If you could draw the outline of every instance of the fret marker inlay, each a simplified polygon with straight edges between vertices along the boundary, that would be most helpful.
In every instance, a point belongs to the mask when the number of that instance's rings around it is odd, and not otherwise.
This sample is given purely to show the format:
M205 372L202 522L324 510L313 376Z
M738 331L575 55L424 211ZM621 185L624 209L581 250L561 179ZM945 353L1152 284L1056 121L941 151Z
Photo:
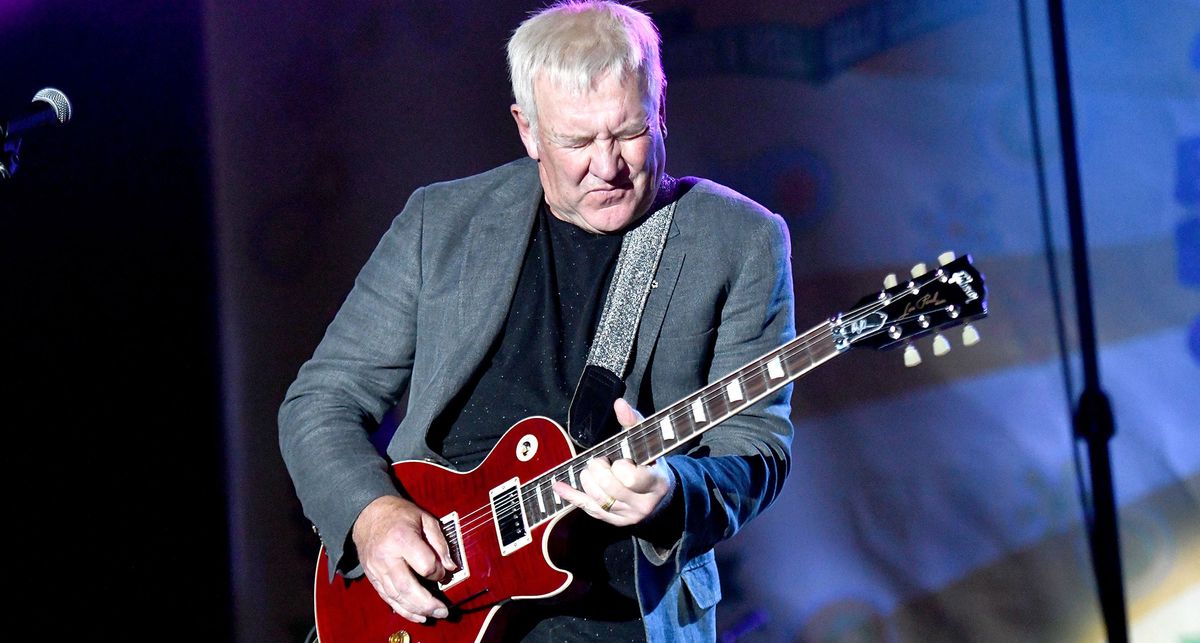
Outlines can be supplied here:
M669 417L664 417L660 423L661 430L663 438L666 441L675 440L675 435L671 421Z
M765 355L666 409L661 414L638 425L636 430L615 435L595 446L595 457L620 458L643 463L672 451L683 441L703 433L746 407L749 399L758 399L838 354L832 344L817 351L807 347L821 339L821 334L829 335L829 325L825 324L772 353ZM561 482L578 491L582 489L581 473L586 464L581 458L575 458L553 468L526 485L514 478L492 492L492 509L498 530L503 526L500 519L528 521L530 526L541 525L572 505L553 490L553 483ZM659 428L661 441L652 432L656 421ZM536 503L530 501L528 493L536 495ZM788 362L783 361L786 353Z
M729 383L726 388L727 396L731 402L737 402L743 400L743 395L741 386L739 380L735 379Z
M779 357L776 357L767 364L768 375L773 379L778 379L784 377L784 371Z

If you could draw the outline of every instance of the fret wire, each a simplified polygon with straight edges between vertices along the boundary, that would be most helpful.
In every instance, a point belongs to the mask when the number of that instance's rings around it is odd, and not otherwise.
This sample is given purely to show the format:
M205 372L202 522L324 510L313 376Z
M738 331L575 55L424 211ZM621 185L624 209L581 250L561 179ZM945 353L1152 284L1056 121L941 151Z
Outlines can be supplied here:
M551 481L547 480L544 484L539 484L540 491L544 500L545 511L546 515L550 515L558 505L556 501L557 497L553 490Z
M750 393L746 397L752 399L764 394L768 390L769 386L762 376L763 371L760 366L760 371L747 373L742 379L746 389Z
M529 517L535 515L536 507L536 503L531 494L522 493L521 487L518 485L517 490L525 516Z
M653 454L665 451L667 447L667 441L664 439L660 423L655 421L654 426L654 430L647 432L644 437L637 441L645 446L649 454L647 457L653 457Z
M779 358L784 368L784 377L780 378L785 384L804 374L818 363L810 347L818 342L832 340L832 326L825 322L760 360L709 385L694 395L668 407L648 420L593 448L619 449L619 440L629 438L632 450L634 440L641 448L653 435L662 449L649 449L651 453L665 454L672 448L695 435L697 427L690 417L690 405L699 398L702 404L711 404L716 399L721 399L725 407L723 413L711 413L704 429L713 424L712 417L723 419L735 409L739 411L751 405L747 403L732 405L719 396L724 396L723 387L734 378L742 382L745 400L756 400L771 390L772 386L766 374L767 365L771 359ZM664 414L671 419L677 438L669 441L662 438L659 424ZM799 351L808 356L810 365L808 369L794 367L792 359ZM534 479L555 479L557 470L571 471L571 460ZM552 508L548 505L547 510L550 515L571 506L565 503ZM876 303L864 307L862 315L869 314L869 309L884 307ZM587 457L596 457L585 452L574 459L586 462ZM639 461L648 462L651 456L639 455ZM825 359L829 359L838 353L835 348ZM854 311L849 315L843 315L844 321L860 311ZM547 488L550 495L557 498L552 489ZM687 431L680 431L684 424Z
M625 456L623 449L621 447L621 442L629 437L622 432L613 437L616 437L616 442L610 449L605 452L606 459L611 463L619 459L623 459Z
M733 379L738 379L742 385L746 403L731 406L726 403L726 412L712 415L721 419L735 409L740 411L771 391L772 385L765 372L770 359L779 358L784 370L783 385L806 373L820 363L838 354L836 348L819 358L813 354L812 347L820 342L827 342L833 339L832 324L826 321L763 358L707 386L695 395L665 409L648 420L628 430L623 438L635 441L641 446L647 446L652 453L665 454L682 441L694 436L697 428L688 416L690 403L697 399L710 400L721 393L719 389ZM883 301L876 301L842 316L842 324L864 317L887 306ZM676 440L667 440L662 437L660 423L664 415L669 418L676 434ZM553 480L564 467L559 466L533 480ZM553 515L571 505L565 503L560 506L547 505L547 515ZM808 358L808 368L798 366L793 359L802 354ZM648 445L652 437L661 448L656 449ZM681 431L681 420L686 421L686 431ZM556 498L551 488L546 486L549 495ZM936 276L932 276L923 283L928 284ZM570 470L570 460L565 469ZM583 458L586 452L575 459ZM706 423L709 427L715 422Z
M637 439L649 434L660 434L658 424L662 415L670 416L676 431L677 438L676 443L691 438L696 432L696 424L692 422L690 408L695 399L712 397L712 390L741 374L744 382L747 375L752 375L751 384L745 387L753 391L747 398L755 398L766 394L770 387L766 374L767 362L774 357L787 354L789 350L806 350L805 343L811 343L825 338L832 338L832 332L826 337L821 337L830 329L827 324L822 327L823 332L816 337L802 337L763 359L753 363L741 371L735 372L706 387L695 396L688 397L654 415L654 422L647 421L642 423L640 430L634 434ZM632 427L629 432L633 432L639 427ZM746 408L751 404L744 404Z
M696 432L696 425L690 409L690 404L686 404L679 412L678 421L674 422L676 435L678 441L685 441L691 438Z
M705 404L709 410L710 416L710 424L713 423L713 418L721 418L728 414L730 410L730 404L724 394L724 388L722 388L722 395L714 396Z
M747 399L756 399L770 391L772 387L771 382L766 373L768 363L777 357L784 359L798 351L810 351L809 347L817 342L833 339L830 324L822 324L807 334L785 345L778 350L742 369L713 383L698 393L675 404L640 425L639 433L646 434L656 430L662 414L680 422L687 422L689 429L686 437L691 438L695 433L689 409L691 403L697 398L706 399L713 397L715 391L735 377L741 378L748 392ZM785 365L785 375L782 379L785 384L808 371L801 369L797 375L795 369L788 369ZM829 354L830 358L838 353L835 349ZM810 355L810 361L814 366L816 362ZM741 408L751 406L744 403Z
M526 489L522 495L525 496L525 507L526 515L531 522L535 522L540 517L541 511L538 503L539 495L539 491L535 488L530 489Z
M637 440L630 436L626 438L635 463L641 463L648 462L653 456L653 452L649 447L647 443L649 439L643 440ZM654 435L652 432L646 438Z
M784 364L786 369L789 373L804 370L804 368L810 368L815 365L813 355L811 349L803 347L784 359ZM805 358L808 363L802 367L795 358Z
M661 435L658 429L658 421L664 413L673 420L678 438L675 442L686 440L695 434L696 425L692 422L690 408L692 403L697 399L706 400L714 396L713 391L722 387L735 377L739 377L750 394L745 396L750 400L765 394L771 387L771 382L766 374L768 362L777 357L785 358L802 351L809 355L810 362L815 365L809 346L817 341L833 338L828 323L818 327L821 332L815 333L815 337L802 336L773 353L731 374L706 387L695 395L680 401L654 416L655 422L644 421L640 432L645 435ZM789 369L787 364L781 360L785 365L785 380L794 379L788 371L796 372L794 368ZM678 427L682 423L686 423L686 431L680 431ZM639 427L632 427L631 432Z
M764 377L764 367L770 360L779 357L784 367L784 384L788 383L803 374L818 364L810 348L816 343L832 339L832 324L826 321L768 355L766 360L760 360L758 365L753 365L736 373L739 378L753 373L758 375L757 382L763 384L763 389L754 391L748 398L753 399L765 394L771 390L770 380ZM877 300L841 316L842 324L863 318L889 305L889 301ZM803 352L809 359L809 369L788 368L791 364L790 359L798 352ZM929 277L917 287L922 287L937 278L936 274L930 273ZM670 417L678 413L674 405L664 410ZM703 396L708 394L710 387L706 387L699 395ZM828 359L837 354L835 349L824 359ZM694 425L689 420L689 427L695 429ZM688 438L695 432L689 431ZM723 378L718 383L727 380Z

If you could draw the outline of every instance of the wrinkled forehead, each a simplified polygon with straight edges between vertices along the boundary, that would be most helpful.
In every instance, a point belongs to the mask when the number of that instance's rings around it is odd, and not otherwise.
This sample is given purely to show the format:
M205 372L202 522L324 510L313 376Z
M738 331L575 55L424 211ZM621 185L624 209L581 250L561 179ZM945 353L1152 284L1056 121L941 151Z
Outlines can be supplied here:
M657 114L657 106L650 94L647 82L643 74L619 69L612 71L606 70L598 74L587 75L552 69L541 69L534 77L533 89L534 99L540 108L544 106L546 101L556 98L555 93L577 99L596 91L612 77L616 77L621 88L636 88L640 101L648 117Z

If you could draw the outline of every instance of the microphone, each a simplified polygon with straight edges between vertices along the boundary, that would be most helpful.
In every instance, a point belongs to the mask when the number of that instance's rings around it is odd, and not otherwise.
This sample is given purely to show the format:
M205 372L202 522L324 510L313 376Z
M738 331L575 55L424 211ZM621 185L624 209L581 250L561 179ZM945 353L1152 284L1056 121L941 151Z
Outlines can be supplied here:
M20 115L8 121L0 133L4 140L18 138L29 132L44 126L67 124L71 117L71 106L70 102L64 93L54 88L44 88L35 94L29 107Z
M64 93L54 88L44 88L35 94L30 106L25 109L23 113L0 126L0 180L10 179L17 169L22 136L39 128L51 126L60 126L68 122L71 116L71 104Z

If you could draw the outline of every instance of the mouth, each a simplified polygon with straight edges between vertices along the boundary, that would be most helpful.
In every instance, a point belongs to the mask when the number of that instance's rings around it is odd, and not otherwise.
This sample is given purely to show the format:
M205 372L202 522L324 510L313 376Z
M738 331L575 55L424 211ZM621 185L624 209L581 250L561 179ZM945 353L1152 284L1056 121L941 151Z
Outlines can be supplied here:
M604 197L613 196L618 194L622 194L632 189L633 185L621 185L617 186L605 186L591 189L586 193Z
M613 207L625 203L632 192L628 189L624 188L603 188L589 191L584 197L595 207Z

